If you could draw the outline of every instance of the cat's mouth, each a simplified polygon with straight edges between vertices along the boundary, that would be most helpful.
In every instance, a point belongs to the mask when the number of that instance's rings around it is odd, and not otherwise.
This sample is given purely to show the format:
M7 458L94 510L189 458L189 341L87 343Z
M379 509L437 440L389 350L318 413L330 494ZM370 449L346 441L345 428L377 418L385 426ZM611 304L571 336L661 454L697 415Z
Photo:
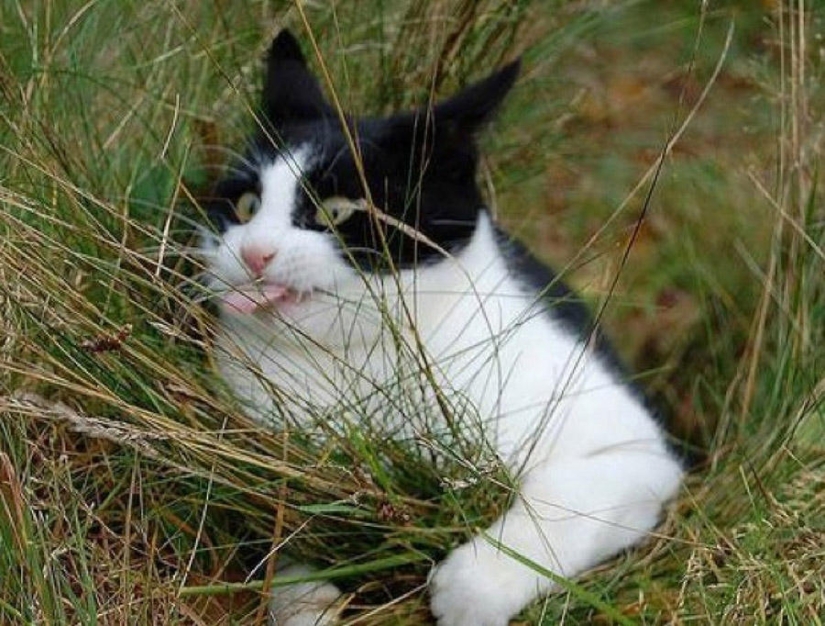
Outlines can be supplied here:
M238 314L251 314L261 309L270 308L277 308L287 304L299 303L309 294L305 292L300 292L286 285L275 283L257 283L238 286L220 295L220 304L226 311Z

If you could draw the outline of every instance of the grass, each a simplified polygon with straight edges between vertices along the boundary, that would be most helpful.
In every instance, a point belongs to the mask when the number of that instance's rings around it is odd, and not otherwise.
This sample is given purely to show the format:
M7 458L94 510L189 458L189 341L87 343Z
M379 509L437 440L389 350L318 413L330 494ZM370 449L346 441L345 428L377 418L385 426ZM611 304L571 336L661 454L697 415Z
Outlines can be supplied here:
M821 576L825 530L825 408L825 216L822 212L823 93L822 10L804 3L614 2L597 9L570 2L357 2L326 4L119 2L7 2L0 6L0 487L0 623L262 623L261 586L273 558L248 581L250 555L283 543L331 572L352 595L353 624L426 623L425 574L433 561L504 507L509 489L498 475L479 477L458 462L434 469L409 450L349 434L319 444L256 429L215 375L209 353L210 315L193 303L187 281L185 198L224 158L213 144L237 148L250 128L261 55L275 29L287 24L307 40L310 26L345 108L376 114L423 101L431 87L444 95L513 55L524 54L525 71L500 118L485 139L484 182L501 219L598 305L604 301L643 205L644 192L630 194L700 96L720 58L722 69L685 133L667 157L641 228L606 309L605 323L673 425L702 459L655 538L524 613L525 623L722 623L821 623L825 597Z

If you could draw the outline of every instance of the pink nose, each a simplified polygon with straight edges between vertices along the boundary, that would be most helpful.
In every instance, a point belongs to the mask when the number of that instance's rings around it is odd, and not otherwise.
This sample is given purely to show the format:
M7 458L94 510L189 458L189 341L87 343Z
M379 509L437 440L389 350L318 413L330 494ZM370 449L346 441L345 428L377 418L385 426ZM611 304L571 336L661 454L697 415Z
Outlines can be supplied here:
M256 246L244 246L241 250L241 256L244 262L249 268L255 276L260 276L268 264L275 258L276 254L274 251Z

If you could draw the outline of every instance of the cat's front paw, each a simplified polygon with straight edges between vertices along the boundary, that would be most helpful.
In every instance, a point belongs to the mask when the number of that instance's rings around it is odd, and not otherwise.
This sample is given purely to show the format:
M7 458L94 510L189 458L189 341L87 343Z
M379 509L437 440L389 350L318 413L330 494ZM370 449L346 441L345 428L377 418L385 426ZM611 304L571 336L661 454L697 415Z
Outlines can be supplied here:
M271 594L269 612L269 626L332 626L338 622L338 615L342 607L342 594L332 583L320 581L308 581L273 587ZM287 577L299 577L311 574L313 570L306 565L297 564L289 566L278 572L278 576Z
M436 618L439 626L507 626L509 619L521 610L538 592L535 574L517 562L496 550L484 541L477 539L454 550L443 563L437 566L430 579L431 611Z

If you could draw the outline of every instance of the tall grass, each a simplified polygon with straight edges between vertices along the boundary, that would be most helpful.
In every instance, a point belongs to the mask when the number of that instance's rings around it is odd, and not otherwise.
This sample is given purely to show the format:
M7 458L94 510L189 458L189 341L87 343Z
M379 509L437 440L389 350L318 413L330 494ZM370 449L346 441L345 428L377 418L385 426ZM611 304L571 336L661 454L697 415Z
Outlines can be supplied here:
M484 179L490 201L510 228L526 238L597 304L610 285L643 200L627 193L654 162L672 129L692 106L721 55L730 19L737 23L733 41L711 94L667 159L646 222L607 310L606 322L667 411L705 456L655 539L524 614L529 623L610 621L711 623L741 621L818 623L825 601L820 573L825 519L823 449L825 237L821 181L822 125L821 13L803 2L775 3L771 9L701 10L688 3L617 2L595 9L568 2L363 2L299 5L96 1L0 5L0 412L0 623L261 623L261 592L284 545L328 571L351 595L352 623L426 623L425 572L448 548L494 518L509 496L505 479L454 463L435 470L406 448L350 434L320 445L255 427L220 382L210 358L211 314L199 306L185 253L194 212L183 201L226 161L215 143L237 150L251 125L261 58L271 35L284 24L316 44L345 108L377 114L450 92L509 57L524 53L526 72L486 142Z

